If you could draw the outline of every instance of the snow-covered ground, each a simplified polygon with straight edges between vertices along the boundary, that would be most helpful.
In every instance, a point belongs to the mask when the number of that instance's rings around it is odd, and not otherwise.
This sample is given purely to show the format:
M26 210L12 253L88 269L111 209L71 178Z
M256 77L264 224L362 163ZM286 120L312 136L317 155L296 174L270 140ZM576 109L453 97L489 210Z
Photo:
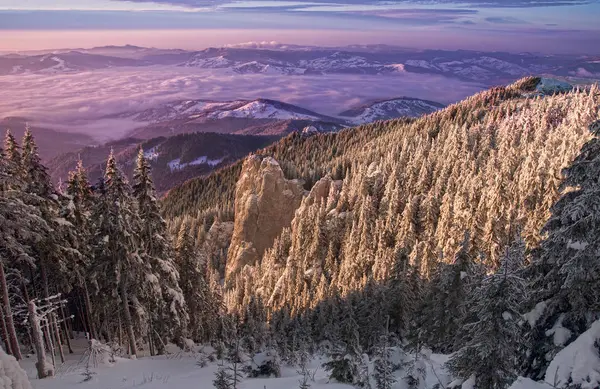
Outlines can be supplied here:
M73 342L75 353L67 356L67 361L57 369L56 376L41 380L36 378L35 358L30 356L20 363L30 379L33 389L120 389L133 388L156 389L160 388L183 389L212 389L214 377L220 362L213 362L204 367L198 366L198 352L185 352L174 350L169 355L154 357L144 357L134 360L119 358L113 364L106 361L91 369L91 379L85 382L86 359L84 355L87 342L83 337ZM297 372L298 368L282 365L280 378L245 378L238 389L298 389L301 375ZM422 359L426 372L426 378L421 389L433 388L437 384L446 385L451 381L442 366L447 360L447 356L434 354ZM329 381L328 374L321 365L325 360L321 358L314 358L307 367L314 373L314 379L310 384L312 389L351 389L353 386ZM409 389L405 381L405 371L400 370L396 372L397 381L393 389Z
M181 163L181 160L178 158L167 163L171 171L180 170L188 166L192 166L205 164L209 165L213 167L221 163L225 158L224 157L217 159L210 159L206 156L201 156L198 158L188 163Z

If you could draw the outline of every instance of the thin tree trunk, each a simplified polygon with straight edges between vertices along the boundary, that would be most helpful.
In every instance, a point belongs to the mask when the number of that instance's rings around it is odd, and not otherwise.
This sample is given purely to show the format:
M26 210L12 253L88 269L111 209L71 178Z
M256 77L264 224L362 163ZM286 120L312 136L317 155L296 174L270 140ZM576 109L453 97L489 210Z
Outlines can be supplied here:
M62 344L62 339L60 331L58 326L57 319L57 318L54 312L52 312L51 314L50 312L51 319L51 323L53 323L52 329L53 329L55 337L57 340L58 349L59 351L59 355L61 359L61 363L65 363L65 358L63 349Z
M121 296L123 307L124 316L126 329L129 340L130 351L130 355L132 359L137 359L137 350L133 326L133 322L129 308L128 294L123 281L121 284Z
M36 366L38 374L38 378L41 379L54 375L54 368L49 368L46 359L46 353L43 342L43 336L37 311L34 301L30 301L28 305L29 317L29 322L32 330L33 338L33 344L37 358Z
M0 260L0 287L2 288L3 300L6 317L6 323L10 342L11 346L12 354L17 360L21 360L22 357L19 345L12 315L12 308L11 310L9 295L6 277L4 269L4 264Z
M66 343L70 354L73 354L73 352L69 336L70 335L69 333L67 320L68 320L66 316L65 317L65 313L62 300L61 302L60 300L60 308L64 333Z
M92 308L90 296L86 281L84 281L84 295L86 308L85 310L88 323L88 327L90 334L91 338L98 339L98 335L95 330L95 327L92 321Z
M7 353L12 355L12 351L11 346L9 339L7 327L5 318L4 309L1 309L0 314L1 323L2 337L6 350Z
M50 313L47 318L48 323L49 327L48 331L52 339L51 340L56 348L58 348L60 358L62 363L65 363L64 353L62 349L62 344L61 340L60 335L56 321L56 316L52 313ZM44 292L44 297L47 304L50 304L50 298L48 278L46 266L43 260L40 264L40 269L42 280ZM55 356L55 352L53 347L53 360Z
M53 342L53 338L51 334L50 326L50 322L46 317L45 321L46 321L44 328L45 331L44 331L46 339L48 344L48 348L51 354L52 358L52 366L56 366L55 348Z
M78 299L79 303L77 309L77 313L79 314L79 318L81 322L83 329L84 333L88 334L90 339L91 338L91 334L88 327L87 320L85 314L83 301L80 294L78 294Z
M119 310L118 317L118 342L121 346L123 344L123 340L122 325L121 314Z

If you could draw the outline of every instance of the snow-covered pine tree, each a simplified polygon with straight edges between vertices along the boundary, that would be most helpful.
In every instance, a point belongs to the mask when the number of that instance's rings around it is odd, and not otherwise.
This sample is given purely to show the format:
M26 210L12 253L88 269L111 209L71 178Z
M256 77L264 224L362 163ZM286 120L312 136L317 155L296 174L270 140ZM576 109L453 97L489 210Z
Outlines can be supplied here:
M5 145L7 150L6 155L0 148L0 248L0 283L3 305L3 312L7 330L7 349L18 361L22 358L14 322L6 275L6 269L24 264L26 266L33 266L35 262L30 249L30 243L41 240L41 234L49 230L38 208L23 200L28 197L24 190L25 184L23 170L21 163L21 156L18 145L11 134L7 132Z
M505 389L513 382L517 375L517 353L522 341L522 335L519 323L521 316L520 312L526 295L526 283L522 277L522 273L525 257L525 243L518 234L512 244L506 247L501 258L501 264L497 271L483 280L480 287L470 293L470 298L473 302L470 306L473 311L468 315L477 319L464 325L461 331L465 333L468 340L465 346L452 356L447 365L454 376L461 379L466 380L475 375L476 388L497 389Z
M394 260L389 281L387 282L389 296L385 296L389 302L390 324L394 330L400 337L404 337L408 336L415 318L417 309L422 299L422 283L419 270L409 263L409 259L405 249L397 247L394 251Z
M90 274L89 270L92 262L92 257L93 253L91 244L93 223L91 219L92 201L93 196L92 191L82 160L79 160L74 171L69 172L66 188L66 195L70 196L70 200L65 217L74 227L75 232L77 235L77 248L81 256L79 261L73 264L72 269L72 273L73 284L79 288L79 291L83 297L84 306L82 314L86 323L86 328L89 332L91 338L97 339L93 317L93 310L91 304L91 298L89 289L90 279Z
M36 265L41 279L42 293L43 298L47 298L56 293L70 290L72 270L80 259L81 255L77 248L78 237L73 225L63 217L68 205L68 199L58 194L52 183L46 167L42 164L34 138L28 127L23 138L21 162L25 184L24 190L25 194L24 201L38 209L45 223L46 230L39 232L40 239L31 242L32 255L36 258ZM50 331L58 348L62 362L64 361L56 315L52 313L49 318Z
M393 374L394 369L394 365L391 359L390 335L389 330L389 316L386 321L386 325L377 347L376 354L377 358L374 363L374 378L376 386L376 389L391 389L397 380Z
M541 243L539 254L527 271L533 279L531 286L532 296L530 303L531 309L542 302L545 307L538 320L531 320L533 341L531 348L532 356L529 368L532 375L537 376L544 373L546 366L559 349L571 339L587 330L592 322L600 317L600 297L597 292L600 287L600 262L598 255L600 248L600 176L600 121L596 121L589 127L593 137L583 147L570 166L563 171L564 181L561 187L563 193L561 197L551 209L552 215L543 230L547 235Z
M187 223L183 223L178 233L175 246L175 263L177 267L179 275L179 283L189 314L189 334L195 341L202 342L210 341L211 336L214 335L218 326L217 318L220 313L220 309L216 309L216 305L213 301L213 295L210 293L206 279L205 264L200 263L200 259L197 251Z
M136 204L131 194L131 189L120 169L118 168L114 154L111 152L107 164L105 175L105 191L98 190L93 212L94 230L93 242L94 246L93 279L98 291L102 296L103 305L113 310L115 306L119 306L123 317L131 358L137 358L137 346L136 341L141 334L134 321L133 312L137 315L143 314L143 308L139 306L132 306L134 302L143 300L144 294L142 288L142 284L155 281L149 265L143 261L143 247L140 237L141 222L138 213Z
M446 354L451 352L459 334L460 327L466 316L465 307L466 300L471 288L470 278L474 275L474 269L473 260L469 254L470 250L470 234L466 231L460 248L454 256L453 262L448 264L442 263L438 265L433 277L430 281L424 308L421 311L423 316L421 324L420 341L435 350Z
M338 318L338 324L340 328L338 342L332 344L329 356L330 360L322 365L330 374L330 378L338 382L343 383L356 384L360 382L359 377L359 370L362 360L362 352L359 339L358 325L356 322L352 305L347 299L342 299L340 309L341 317Z
M140 148L133 177L133 195L137 201L139 216L141 220L140 239L142 243L144 256L142 260L150 264L152 273L156 276L156 289L151 291L152 299L148 302L151 321L149 339L155 339L152 343L160 354L164 354L164 347L165 343L174 339L180 342L185 333L187 323L189 319L183 294L179 284L179 274L174 263L174 252L167 231L165 222L160 214L159 208L148 162L145 157L143 149Z

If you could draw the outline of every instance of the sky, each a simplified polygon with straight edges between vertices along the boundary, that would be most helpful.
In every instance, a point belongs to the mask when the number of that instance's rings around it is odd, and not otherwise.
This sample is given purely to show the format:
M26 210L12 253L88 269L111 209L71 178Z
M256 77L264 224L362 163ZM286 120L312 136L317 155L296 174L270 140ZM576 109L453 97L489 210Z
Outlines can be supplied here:
M131 44L165 48L197 49L253 41L276 41L284 43L330 46L357 44L389 44L412 48L466 49L600 55L600 0L347 0L343 2L334 0L129 0L0 0L0 51L13 51L68 48Z

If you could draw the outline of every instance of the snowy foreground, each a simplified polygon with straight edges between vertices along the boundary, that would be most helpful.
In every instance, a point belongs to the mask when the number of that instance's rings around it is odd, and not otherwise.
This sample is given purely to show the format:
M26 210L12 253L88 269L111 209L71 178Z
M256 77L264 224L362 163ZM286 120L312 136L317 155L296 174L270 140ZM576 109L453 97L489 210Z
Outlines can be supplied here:
M67 355L68 361L58 369L55 377L41 380L37 379L33 356L26 359L20 363L29 376L33 389L69 389L73 388L94 389L119 389L140 387L146 389L164 388L181 389L213 389L214 375L218 368L218 362L210 363L205 367L198 366L197 353L172 350L170 355L154 357L145 357L134 360L117 358L115 363L100 362L96 368L92 368L93 375L89 381L84 381L85 363L83 356L86 344L84 339L74 341L76 345L75 354ZM299 387L300 375L295 367L290 367L284 365L281 369L281 378L245 378L238 389L294 389ZM425 361L426 378L423 388L444 387L451 381L442 366L447 360L446 356L433 354ZM311 389L352 389L351 385L329 382L328 374L321 366L324 360L316 359L311 362L309 367L315 374L315 380L310 382ZM409 389L402 379L406 373L402 371L397 371L398 382L393 389Z
M86 359L84 355L87 343L85 339L81 338L74 341L75 354L67 354L67 361L57 369L56 376L42 380L37 379L33 356L28 356L20 364L29 377L33 389L69 389L73 388L96 389L120 389L140 387L146 389L165 388L182 389L203 388L213 388L214 375L218 368L218 362L209 363L204 367L200 367L198 356L202 348L198 347L192 352L183 352L171 346L169 355L154 357L146 357L135 360L116 358L115 363L110 363L107 358L98 358L97 366L91 368L86 380ZM546 373L545 382L536 382L526 378L519 377L508 389L541 389L564 388L572 384L580 384L582 389L600 388L600 358L598 348L594 345L600 338L600 321L596 321L592 327L556 355ZM433 389L438 388L473 389L473 380L462 381L453 381L444 367L450 356L425 353L420 354L418 368L423 370L424 378L416 389ZM238 389L298 389L301 376L295 367L281 366L281 378L246 378ZM353 386L328 381L328 374L321 366L325 359L317 358L311 361L309 368L314 373L314 381L310 381L311 389L349 389ZM11 380L15 373L14 358L7 357L0 359L0 368ZM395 372L397 380L392 389L410 389L406 382L407 372L402 369ZM5 382L0 380L0 389L4 389Z

